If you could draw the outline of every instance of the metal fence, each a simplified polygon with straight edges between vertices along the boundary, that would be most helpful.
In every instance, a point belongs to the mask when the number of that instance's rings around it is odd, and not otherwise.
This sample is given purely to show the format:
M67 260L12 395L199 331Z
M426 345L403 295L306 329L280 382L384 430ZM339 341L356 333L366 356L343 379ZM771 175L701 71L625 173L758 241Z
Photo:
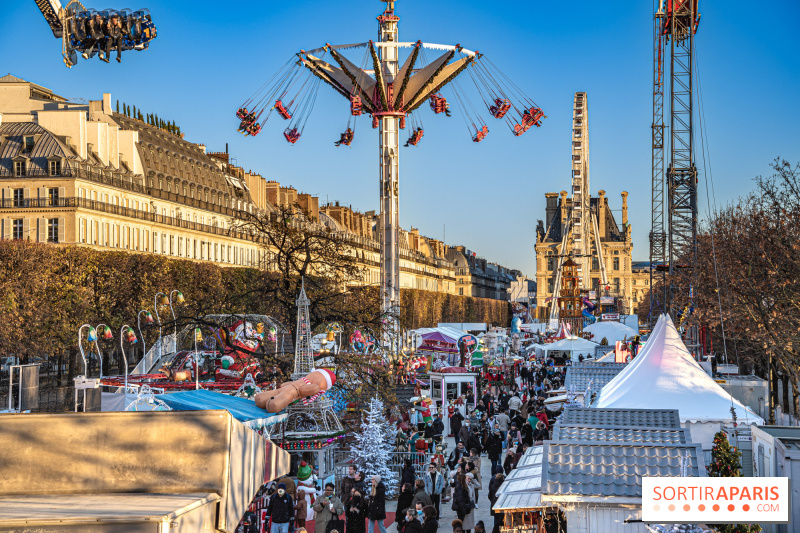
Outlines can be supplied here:
M389 468L396 474L397 485L394 492L395 498L399 493L399 481L401 478L401 472L406 459L409 459L415 471L415 478L420 479L425 472L426 465L430 464L433 457L432 453L404 452L390 452ZM351 451L339 449L334 452L335 475L337 488L341 487L341 480L348 475L348 469L351 463Z
M72 383L67 384L66 373L62 374L62 378L59 383L57 370L44 371L40 369L38 393L39 401L38 408L31 410L35 412L66 412L74 410L74 387ZM11 401L12 407L18 406L19 382L18 374L15 374L13 391L9 391L10 377L8 372L3 372L0 376L0 410L9 409L9 394L11 394Z

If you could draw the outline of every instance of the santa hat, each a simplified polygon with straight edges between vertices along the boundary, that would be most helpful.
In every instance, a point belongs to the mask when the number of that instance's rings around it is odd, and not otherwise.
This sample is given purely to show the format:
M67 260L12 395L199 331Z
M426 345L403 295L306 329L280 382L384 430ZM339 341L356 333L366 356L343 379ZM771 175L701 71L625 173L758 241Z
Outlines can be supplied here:
M302 461L298 469L297 476L300 481L304 481L310 478L312 474L312 470L306 461Z

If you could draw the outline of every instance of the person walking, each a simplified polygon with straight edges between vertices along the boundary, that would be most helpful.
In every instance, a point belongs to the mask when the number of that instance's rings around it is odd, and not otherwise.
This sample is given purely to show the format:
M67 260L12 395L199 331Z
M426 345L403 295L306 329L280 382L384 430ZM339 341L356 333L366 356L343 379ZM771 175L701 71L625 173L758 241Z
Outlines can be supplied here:
M271 518L271 524L270 533L288 533L290 525L294 517L294 505L292 497L286 491L286 485L283 483L279 483L277 492L271 498L268 506L267 513Z
M506 410L502 410L499 414L495 416L495 421L498 425L501 433L502 439L505 442L510 423L510 418L508 415Z
M422 533L422 523L418 519L416 511L412 509L407 509L405 515L403 525L403 533Z
M508 407L510 411L510 417L513 418L518 414L520 410L522 405L522 401L515 392L508 400Z
M404 520L405 514L405 510L412 507L413 498L414 496L411 483L403 483L401 492L398 498L395 516L395 521L397 524L398 529L400 529Z
M335 486L331 483L326 483L323 495L315 500L313 507L315 514L314 520L315 524L314 533L328 533L333 529L343 529L338 524L340 521L338 517L344 512L344 507L340 499L334 495ZM334 521L337 523L329 526L330 521Z
M435 508L437 518L440 514L440 505L441 497L444 487L444 476L437 469L435 464L430 464L428 467L428 471L423 476L423 480L426 492L430 495L433 507Z
M464 418L457 406L454 410L454 414L450 416L450 430L454 437L456 444L460 443L459 436L459 432L462 426Z
M407 483L413 487L416 480L416 475L412 463L411 459L404 459L404 465L401 472L401 478L400 482L401 486Z
M432 506L428 506L423 509L423 516L422 533L438 533L438 522L437 518L439 515L438 510Z
M462 443L466 446L468 446L468 442L472 434L470 430L470 426L467 422L467 424L462 424L459 430L459 435L458 442Z
M301 488L297 492L297 498L293 506L294 512L295 529L299 530L300 528L304 528L307 517L307 503L305 499L305 493Z
M468 454L464 442L458 442L456 448L451 453L448 460L448 464L452 470L461 458Z
M471 473L478 485L482 485L482 479L479 466L477 465L470 459L467 464L467 473ZM475 508L478 509L479 489L482 487L478 486L480 487L474 489L474 498Z
M427 506L432 505L432 500L429 493L425 489L425 484L422 479L418 479L415 483L415 493L412 502L412 507L414 507L417 503L421 503L423 507Z
M373 475L372 479L367 512L368 526L368 533L373 533L376 527L383 533L387 533L384 521L386 517L385 504L385 486L379 475Z
M365 524L366 512L365 502L362 493L355 489L348 501L348 505L345 510L345 517L346 533L365 533L366 528Z
M353 464L348 467L348 475L343 478L340 484L340 498L346 509L349 503L349 500L352 496L353 489L355 488L356 468Z
M498 472L492 479L490 483L488 496L491 504L490 508L493 507L497 500L497 491L505 480L505 476ZM504 513L501 511L496 511L492 510L491 513L494 517L493 528L492 533L500 533L500 529L503 524Z
M477 506L475 505L476 499L475 490L481 488L481 484L477 482L472 472L468 472L465 477L467 486L467 494L471 503L470 508L463 520L463 528L465 533L470 533L474 527L475 519L475 510Z
M465 474L458 473L455 478L453 492L453 502L451 508L455 512L462 523L467 514L471 511L473 503L470 499L468 482Z
M496 474L500 463L500 459L502 452L502 438L499 429L495 429L491 435L487 438L486 447L488 457L491 462L491 470L492 474Z

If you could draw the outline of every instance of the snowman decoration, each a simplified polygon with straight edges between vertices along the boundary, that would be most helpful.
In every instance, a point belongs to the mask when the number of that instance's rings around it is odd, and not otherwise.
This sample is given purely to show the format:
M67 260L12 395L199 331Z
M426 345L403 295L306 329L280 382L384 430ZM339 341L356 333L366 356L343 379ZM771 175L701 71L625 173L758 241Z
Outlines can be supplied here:
M297 474L298 482L297 490L303 490L307 508L307 516L306 520L314 520L314 512L313 507L316 497L320 495L316 488L317 476L313 474L312 467L305 461L301 461Z

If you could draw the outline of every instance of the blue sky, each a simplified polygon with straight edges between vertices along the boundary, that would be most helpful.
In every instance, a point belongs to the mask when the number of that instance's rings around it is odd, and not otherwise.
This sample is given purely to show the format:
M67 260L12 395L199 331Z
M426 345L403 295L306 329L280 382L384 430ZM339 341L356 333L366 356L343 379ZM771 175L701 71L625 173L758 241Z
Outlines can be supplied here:
M401 148L401 226L418 228L425 235L465 245L480 255L532 275L535 271L535 225L544 215L544 192L569 189L571 108L574 91L588 91L592 190L605 189L614 209L620 209L619 191L628 190L635 259L647 259L650 218L650 146L652 59L651 2L611 4L600 2L474 2L397 0L400 40L456 44L481 51L543 108L548 117L542 126L518 138L484 112L491 133L481 144L472 143L457 111L449 119L421 107L426 136L417 148ZM323 85L303 138L293 147L282 139L283 122L273 117L256 139L239 135L234 110L298 50L375 39L382 2L367 0L276 2L147 1L159 30L149 51L125 53L122 65L89 61L67 70L60 59L60 46L33 2L2 2L0 21L0 75L10 72L72 98L99 99L102 93L179 123L189 140L221 152L227 142L237 164L303 191L365 211L378 208L377 132L360 118L352 148L332 146L348 120L348 102ZM707 162L713 172L717 203L725 203L752 189L752 177L769 173L768 163L777 156L800 161L800 106L800 50L794 26L800 17L800 2L786 0L753 11L752 1L700 2L702 18L696 41L708 139ZM701 216L707 211L704 191L700 198ZM481 100L473 89L472 100L476 106ZM86 7L106 8L89 0ZM696 163L703 170L702 153Z

